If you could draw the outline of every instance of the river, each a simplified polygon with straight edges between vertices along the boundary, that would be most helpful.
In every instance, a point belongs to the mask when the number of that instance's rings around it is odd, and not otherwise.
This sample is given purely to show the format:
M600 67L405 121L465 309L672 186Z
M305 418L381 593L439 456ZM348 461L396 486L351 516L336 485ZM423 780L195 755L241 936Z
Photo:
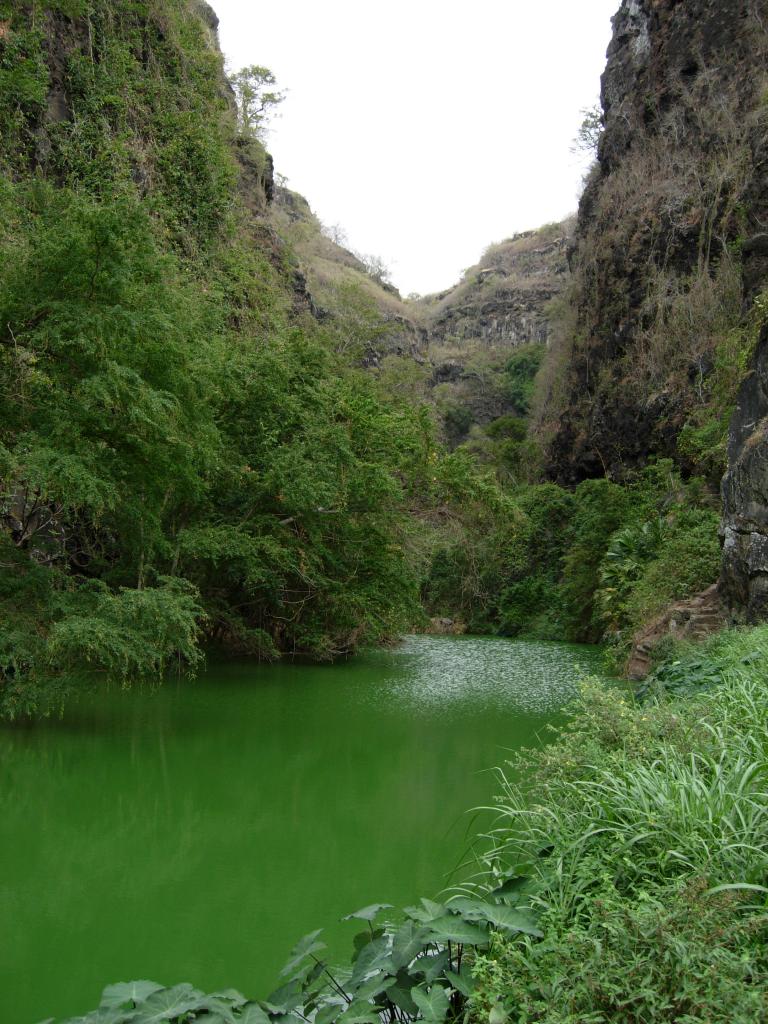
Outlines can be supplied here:
M197 680L170 682L157 691L108 689L69 708L63 719L0 728L0 917L4 951L0 963L0 1020L5 1024L25 1024L93 1009L105 984L146 977L167 985L185 980L207 990L233 986L254 997L266 998L292 945L307 931L324 926L333 955L342 956L356 928L338 921L342 915L378 900L400 905L440 892L464 858L474 821L470 808L490 801L495 787L490 769L522 746L536 745L547 723L560 720L579 673L599 669L596 649L491 638L410 638L394 649L369 653L332 666L213 661Z

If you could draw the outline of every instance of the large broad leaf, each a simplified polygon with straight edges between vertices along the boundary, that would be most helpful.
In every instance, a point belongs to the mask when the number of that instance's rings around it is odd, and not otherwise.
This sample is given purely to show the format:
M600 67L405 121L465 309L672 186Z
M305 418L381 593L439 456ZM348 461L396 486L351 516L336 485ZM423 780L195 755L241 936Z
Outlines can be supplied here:
M424 1019L429 1024L442 1024L447 1015L449 1006L449 997L445 989L438 985L433 985L429 990L419 987L413 987L411 994L413 999L421 1012Z
M296 980L292 980L279 988L269 995L264 1004L271 1013L280 1015L284 1015L289 1013L303 1002L303 994L300 985Z
M422 897L421 902L422 906L405 908L405 913L414 920L423 923L429 923L434 920L443 916L446 912L446 907L442 904L437 903Z
M471 995L476 985L472 972L465 962L460 973L449 970L445 970L445 977L451 985L451 986L467 998Z
M454 914L448 914L430 922L428 926L430 934L430 938L440 942L445 942L449 941L473 945L486 945L489 940L488 935L484 928L478 924L471 923Z
M385 992L396 983L396 978L382 971L362 983L354 992L355 1001L362 1000L375 1000L375 998Z
M338 1019L338 1024L381 1024L380 1018L371 1005L361 1000L355 1000L341 1015Z
M321 928L304 936L293 949L290 954L290 959L280 973L282 978L289 975L294 969L299 964L307 957L323 950L327 947L324 943L317 941L318 937L322 932Z
M516 873L507 879L500 885L488 894L490 899L497 899L505 901L510 898L514 898L519 895L522 890L531 884L532 880L531 874L532 866L526 865L521 865L516 868ZM528 871L524 871L527 867Z
M258 1004L254 1002L249 1002L241 1009L239 1020L241 1024L270 1024L270 1018L263 1008Z
M414 921L405 921L393 935L392 960L396 969L407 966L421 953L429 933L427 928Z
M397 973L395 984L387 992L387 998L397 1007L406 1013L412 1015L416 1014L418 1009L411 995L412 988L414 987L414 982L418 980L405 970L401 970Z
M105 988L101 997L100 1008L129 1008L142 1003L151 995L162 990L165 987L149 980L140 980L131 982L114 984Z
M235 1008L244 1006L248 1001L246 997L236 989L227 989L216 992L210 994L208 998L222 1000Z
M313 1024L333 1024L347 1007L347 1003L341 1002L331 1002L329 1001L319 1008L315 1015Z
M238 1024L238 1018L235 1014L234 1008L223 1000L208 995L198 1008L198 1012L205 1011L205 1020L206 1024L210 1024L209 1018L216 1018L217 1024Z
M164 989L149 996L141 1007L139 1016L136 1018L137 1024L161 1024L161 1022L171 1021L183 1014L199 1009L205 996L188 984L181 984L169 989Z
M390 953L390 942L388 936L382 936L373 940L362 949L356 961L349 983L354 987L360 984L368 974L378 970L384 970L394 974L395 972Z
M532 912L524 908L520 909L503 904L493 903L461 897L449 903L449 909L456 909L464 919L475 922L485 921L503 930L513 932L522 932L537 937L541 937L543 933L536 927L536 919Z
M298 983L304 989L311 985L324 970L325 966L324 962L313 960L307 960L292 973L288 982Z
M498 1002L490 1010L488 1019L490 1024L505 1024L508 1020L508 1015L502 1003Z
M342 921L355 920L360 920L372 922L381 911L385 909L392 909L392 905L387 903L380 903L367 906L357 911L342 918Z
M357 933L353 940L354 953L352 957L352 963L355 963L361 951L373 940L379 938L385 934L384 929L380 928L372 929Z
M450 958L447 950L444 950L436 955L428 954L419 957L411 964L411 973L422 973L424 977L424 981L429 985L441 975L450 964Z
M544 935L537 925L537 918L533 912L525 908L516 908L508 906L496 906L487 919L496 927L506 931L523 933L540 938Z

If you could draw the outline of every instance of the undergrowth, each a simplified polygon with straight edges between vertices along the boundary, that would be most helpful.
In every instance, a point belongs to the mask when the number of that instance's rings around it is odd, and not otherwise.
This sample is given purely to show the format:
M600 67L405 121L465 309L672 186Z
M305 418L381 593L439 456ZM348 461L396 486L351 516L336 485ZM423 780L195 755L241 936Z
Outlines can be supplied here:
M499 814L487 862L492 874L503 879L521 862L532 864L535 877L530 899L545 939L495 937L489 952L478 957L475 972L479 987L472 1000L473 1019L485 1021L494 1008L511 1021L562 1024L654 1021L747 1023L765 1019L768 1010L767 899L768 865L768 713L763 696L767 680L768 628L727 633L657 672L656 683L641 704L590 681L584 688L582 710L556 744L539 753L525 752L526 788L512 781L512 771L500 772ZM677 695L670 697L663 684L678 672Z

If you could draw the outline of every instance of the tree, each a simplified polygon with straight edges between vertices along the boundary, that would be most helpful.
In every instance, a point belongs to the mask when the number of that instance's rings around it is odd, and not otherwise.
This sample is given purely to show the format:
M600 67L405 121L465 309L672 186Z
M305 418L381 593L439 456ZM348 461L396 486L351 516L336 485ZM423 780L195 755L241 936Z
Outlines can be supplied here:
M600 104L596 104L592 107L582 109L583 119L571 147L571 152L587 154L593 157L597 156L598 145L603 129L603 123L602 110Z
M231 80L236 96L239 129L244 136L253 138L262 136L266 129L267 124L276 107L285 100L285 92L274 88L277 84L275 76L268 68L256 64L237 71Z

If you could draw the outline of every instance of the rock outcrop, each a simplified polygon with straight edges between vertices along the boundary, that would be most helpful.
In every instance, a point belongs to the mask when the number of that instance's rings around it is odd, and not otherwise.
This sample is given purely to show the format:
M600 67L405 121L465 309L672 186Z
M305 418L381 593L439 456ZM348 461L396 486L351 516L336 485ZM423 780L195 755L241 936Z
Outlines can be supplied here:
M511 347L532 343L548 344L552 330L547 308L552 299L562 292L567 271L566 253L573 225L572 220L533 231L526 231L488 249L480 263L466 272L462 281L453 288L421 301L426 313L431 344L475 342Z
M717 584L688 600L677 602L647 626L635 637L626 669L627 677L632 680L641 680L647 676L652 666L653 652L663 640L669 638L688 641L701 641L726 626L728 618Z
M606 472L617 478L654 455L674 457L686 468L678 443L681 429L708 399L717 346L725 324L737 322L744 303L762 286L768 269L768 238L764 237L768 202L768 114L762 70L768 54L768 2L762 0L623 0L616 17L602 85L603 131L596 164L582 197L571 261L575 281L571 297L577 316L561 363L566 366L562 402L550 418L556 425L550 447L550 475L570 484Z
M334 319L341 324L349 339L349 355L366 368L377 368L387 356L408 357L421 364L425 360L426 332L412 315L412 311L392 285L372 271L362 258L335 240L314 213L305 197L283 186L275 186L269 218L271 224L280 237L288 241L299 260L298 270L311 298L312 311L320 319ZM363 338L367 339L361 349L358 341Z
M729 442L729 469L723 481L723 570L721 588L724 597L736 617L752 622L768 618L768 327L762 332L750 373L741 386L734 416L731 423Z
M444 292L418 300L417 307L428 335L428 354L433 367L431 386L444 422L446 439L451 446L465 441L475 431L507 415L522 416L526 411L510 392L509 361L516 350L532 346L541 352L529 360L528 370L532 379L544 349L550 344L553 332L551 306L564 291L568 275L567 250L572 238L573 218L564 222L547 225L535 231L525 231L488 248L478 264L466 271L461 282Z

